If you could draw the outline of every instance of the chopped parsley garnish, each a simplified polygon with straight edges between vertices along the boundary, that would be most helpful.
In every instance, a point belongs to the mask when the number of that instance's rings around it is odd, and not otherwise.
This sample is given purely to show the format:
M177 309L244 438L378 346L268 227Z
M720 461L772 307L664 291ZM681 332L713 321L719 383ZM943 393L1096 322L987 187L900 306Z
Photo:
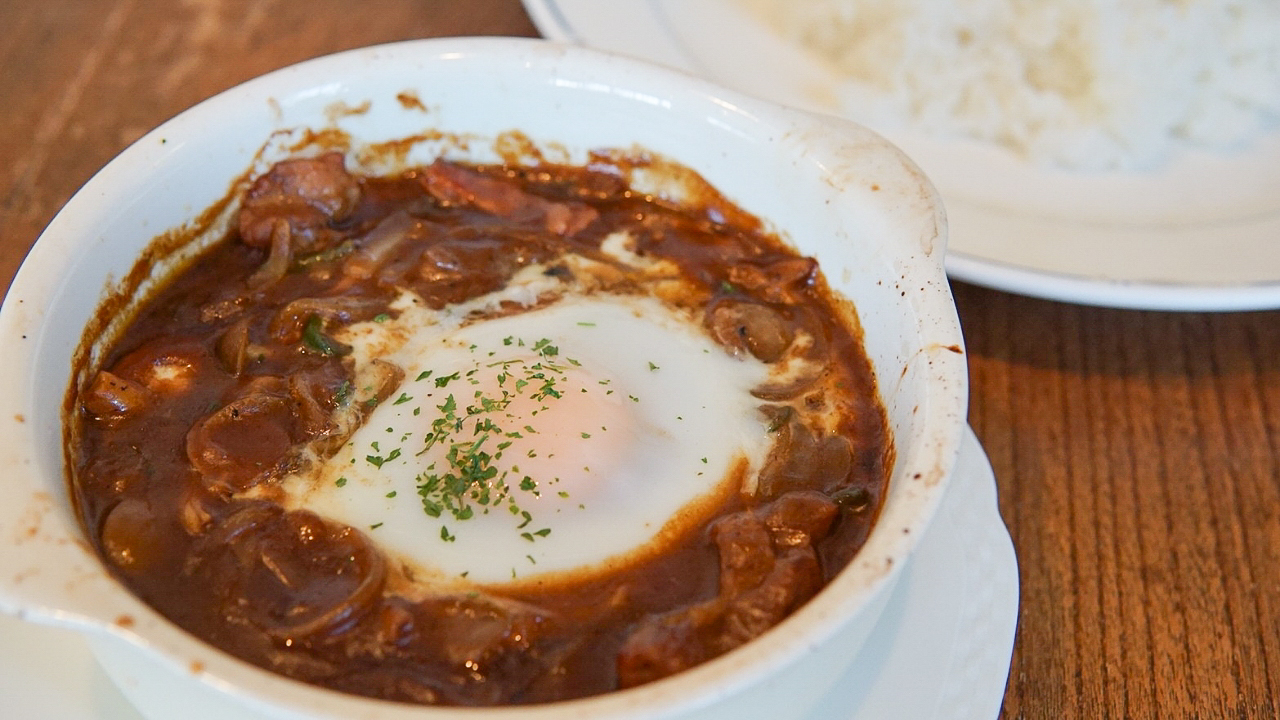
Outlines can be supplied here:
M509 359L479 360L496 355L471 346L478 359L474 367L439 376L428 370L418 374L417 380L431 380L437 388L444 388L457 379L469 381L473 389L462 395L450 390L440 403L415 407L413 415L419 415L425 409L430 422L418 448L410 450L420 457L431 451L426 467L414 481L424 512L431 517L465 520L505 505L518 521L517 531L524 531L530 538L545 537L551 530L525 531L533 520L531 513L521 507L521 492L540 497L539 482L501 459L514 440L538 433L531 423L513 427L516 416L507 409L515 399L530 400L541 405L521 414L532 418L573 389L566 386L566 366L578 362L560 355L560 349L548 337L529 342L514 335L502 339L503 345L521 347L534 355ZM386 452L371 442L372 452L364 459L378 468L400 456L400 448ZM404 391L392 404L406 404L414 398ZM453 535L442 529L442 539L451 540ZM416 442L405 435L400 442ZM530 448L528 458L538 454ZM486 380L496 383L496 387L486 385Z
M318 315L311 315L306 321L302 335L302 340L306 346L326 357L346 355L350 353L352 348L336 341L324 333L323 319Z
M338 406L345 406L351 398L353 391L353 386L349 380L344 380L342 384L334 391L333 402Z

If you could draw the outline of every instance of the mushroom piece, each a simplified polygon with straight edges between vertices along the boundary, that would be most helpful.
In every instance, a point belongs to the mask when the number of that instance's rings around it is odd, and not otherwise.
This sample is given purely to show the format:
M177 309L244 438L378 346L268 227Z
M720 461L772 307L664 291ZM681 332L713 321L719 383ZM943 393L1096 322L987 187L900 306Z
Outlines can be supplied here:
M297 420L289 397L282 387L280 392L261 387L234 400L197 422L186 435L186 451L191 464L202 476L205 486L222 493L240 492L284 471L295 449Z
M764 304L745 299L723 298L713 303L706 313L706 324L712 335L718 342L735 353L747 352L764 363L774 363L784 356L795 340L795 330L791 322L778 310Z
M89 414L99 419L109 421L120 421L136 414L144 409L151 402L151 394L145 386L118 376L108 371L102 370L97 373L83 397L82 406Z

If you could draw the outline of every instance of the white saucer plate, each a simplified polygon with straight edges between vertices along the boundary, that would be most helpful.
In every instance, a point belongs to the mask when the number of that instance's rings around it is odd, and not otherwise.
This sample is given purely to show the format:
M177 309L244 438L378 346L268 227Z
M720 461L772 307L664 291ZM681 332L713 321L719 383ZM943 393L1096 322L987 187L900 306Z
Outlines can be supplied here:
M970 431L965 440L953 482L939 509L940 514L903 574L880 621L847 673L811 715L812 720L992 720L999 712L1009 668L1018 608L1018 573L1012 544L998 513L994 477L980 446ZM73 631L30 624L9 616L0 616L0 716L28 720L143 720L100 669L82 637ZM173 718L182 718L181 708L175 708Z
M948 271L953 278L1021 294L1085 304L1160 310L1242 310L1280 307L1280 128L1229 155L1182 150L1157 171L1124 173L1078 173L1036 166L999 148L974 142L941 141L898 129L874 128L905 150L937 184L950 217ZM728 0L638 0L623 3L592 0L525 0L524 5L545 37L631 55L694 73L735 89L810 110L842 115L837 99L842 81L808 54L771 34Z

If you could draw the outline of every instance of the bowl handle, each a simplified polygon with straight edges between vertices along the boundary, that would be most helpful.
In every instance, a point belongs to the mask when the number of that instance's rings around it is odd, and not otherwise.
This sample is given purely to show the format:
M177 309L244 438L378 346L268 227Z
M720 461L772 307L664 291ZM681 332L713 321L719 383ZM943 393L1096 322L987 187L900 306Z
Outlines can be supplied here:
M0 506L0 610L34 622L86 629L131 624L138 610L131 596L124 592L89 546L68 508L46 490L21 490Z

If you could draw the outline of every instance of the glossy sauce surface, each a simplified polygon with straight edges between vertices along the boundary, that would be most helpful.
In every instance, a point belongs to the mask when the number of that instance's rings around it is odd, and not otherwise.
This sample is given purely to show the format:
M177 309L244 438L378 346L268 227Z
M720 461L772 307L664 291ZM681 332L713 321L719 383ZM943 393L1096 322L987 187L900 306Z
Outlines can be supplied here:
M478 705L540 702L591 695L660 678L729 651L772 627L803 603L848 562L866 537L882 497L892 450L871 372L845 308L830 296L814 260L797 256L742 211L726 211L722 199L684 209L633 193L615 173L563 167L469 167L440 161L390 178L361 177L347 172L341 154L278 163L249 187L234 232L149 299L80 396L81 438L73 487L88 534L125 583L180 626L237 656L292 677L349 692L411 702ZM497 293L529 271L585 294L656 296L687 315L725 352L782 369L751 391L772 443L762 466L710 510L663 539L662 552L645 554L616 570L499 587L436 581L380 547L372 529L351 527L282 501L281 482L334 455L378 405L395 402L405 369L387 362L358 377L342 332L358 324L399 315L394 302L408 292L427 308L441 311ZM527 305L505 299L484 312L490 317L517 315L558 301L554 287ZM629 263L607 248L616 237L626 237ZM477 484L457 496L479 508Z

